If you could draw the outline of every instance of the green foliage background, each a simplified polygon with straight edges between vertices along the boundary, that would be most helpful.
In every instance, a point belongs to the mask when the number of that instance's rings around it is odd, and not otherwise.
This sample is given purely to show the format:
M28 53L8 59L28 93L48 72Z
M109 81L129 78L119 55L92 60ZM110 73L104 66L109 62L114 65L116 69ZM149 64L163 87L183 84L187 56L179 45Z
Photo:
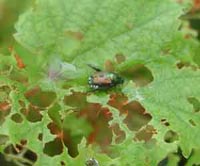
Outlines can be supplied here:
M199 112L200 88L199 55L200 49L196 31L188 27L189 21L180 18L191 15L191 1L180 2L155 0L150 1L146 0L139 1L135 0L78 0L37 0L33 2L25 1L19 5L18 1L0 0L0 6L10 9L15 6L16 11L8 12L11 16L6 19L11 21L3 24L0 30L1 36L0 72L0 151L7 159L18 165L33 165L38 166L51 165L82 166L89 158L95 158L101 165L112 166L177 165L182 158L188 161L184 164L188 166L200 163L198 158L200 143L200 116ZM115 71L125 78L125 84L107 91L90 91L86 81L93 72L86 64L92 64L106 71Z

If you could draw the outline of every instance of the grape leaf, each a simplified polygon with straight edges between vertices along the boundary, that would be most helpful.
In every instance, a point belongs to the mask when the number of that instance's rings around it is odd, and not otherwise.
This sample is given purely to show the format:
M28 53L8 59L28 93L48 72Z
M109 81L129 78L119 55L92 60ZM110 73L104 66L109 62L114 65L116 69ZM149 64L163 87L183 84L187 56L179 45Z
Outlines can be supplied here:
M199 137L199 114L192 112L192 106L187 100L188 97L196 97L199 101L199 72L186 68L180 70L176 69L176 64L178 60L192 61L189 55L192 51L192 42L190 47L184 47L188 41L182 41L182 37L178 31L180 24L178 18L182 13L183 7L173 2L156 0L149 1L123 0L114 1L110 0L82 0L78 1L68 0L37 0L33 7L20 16L19 20L15 26L17 31L15 35L15 39L26 48L32 51L33 55L29 55L31 60L42 58L49 62L54 54L62 59L61 64L66 64L63 69L66 76L74 76L79 79L76 80L76 85L81 85L81 80L85 85L87 78L93 71L87 67L87 64L93 64L103 69L104 64L110 60L115 66L117 71L124 71L138 64L143 64L152 72L153 78L153 82L144 87L135 87L133 83L125 83L122 90L128 97L130 101L135 100L139 101L152 116L151 124L158 132L152 136L157 140L156 144L151 150L142 142L135 142L133 139L135 133L130 131L123 122L124 117L119 115L117 110L107 105L108 96L103 97L101 96L91 95L87 98L89 102L98 103L109 108L112 113L113 117L110 123L119 123L120 128L126 132L126 138L122 144L114 144L114 150L121 149L116 159L111 161L111 164L118 165L142 165L146 164L155 165L170 152L176 151L177 146L181 146L185 156L189 155L192 149L200 144L197 138ZM174 131L178 136L178 140L169 144L164 141L165 134L169 131ZM83 165L85 157L82 152L74 159L77 161L76 165ZM51 84L47 88L55 89L56 93L62 92L59 98L63 98L63 91ZM124 56L124 62L117 65L116 55ZM81 92L81 89L77 86L71 88ZM162 124L162 120L169 122L168 126ZM47 87L47 82L43 82L42 88ZM85 147L82 147L78 150L81 152ZM152 160L147 157L152 155ZM194 134L190 134L191 130Z
M144 59L151 57L157 56L158 52L165 48L166 43L170 43L179 25L177 18L181 13L181 7L174 3L169 3L167 0L162 2L158 0L150 1L125 1L121 0L117 1L106 0L91 1L93 0L82 0L75 3L71 0L67 1L61 0L57 1L51 0L44 0L46 1L37 0L33 8L21 15L16 25L16 30L15 39L25 47L38 54L46 55L47 59L52 56L53 53L63 57L68 63L72 63L81 69L78 76L85 78L89 71L91 72L85 64L94 64L101 67L107 59L114 61L116 54L121 53L129 60Z
M49 130L46 125L49 123L50 123L50 119L47 114L46 112L43 116L43 117L42 121L35 123L31 123L25 119L24 118L22 123L17 123L8 117L7 118L7 119L0 128L1 133L9 136L9 141L7 142L7 146L9 143L20 144L21 139L22 140L27 140L27 148L29 148L33 150L34 152L39 154L43 153L43 148L45 143L51 141L54 137L55 136L51 135ZM42 143L38 138L40 133L44 134L43 135ZM16 130L17 127L20 130Z
M139 89L133 87L135 86L131 83L124 89L124 93L128 95L130 100L139 100L146 109L150 112L153 117L151 124L157 127L160 133L156 136L161 138L158 139L163 139L164 134L167 130L162 130L163 126L162 121L167 121L169 124L169 126L164 126L169 130L175 131L179 136L178 143L182 149L185 156L189 156L191 152L192 148L200 146L200 142L198 138L200 130L199 126L199 122L200 118L199 114L194 111L191 104L189 104L188 97L196 97L199 101L200 95L200 75L199 70L195 71L191 69L185 69L179 70L175 68L175 66L170 65L167 59L163 57L163 61L160 61L160 64L152 62L146 65L153 71L154 81L147 86ZM189 134L192 132L194 134Z

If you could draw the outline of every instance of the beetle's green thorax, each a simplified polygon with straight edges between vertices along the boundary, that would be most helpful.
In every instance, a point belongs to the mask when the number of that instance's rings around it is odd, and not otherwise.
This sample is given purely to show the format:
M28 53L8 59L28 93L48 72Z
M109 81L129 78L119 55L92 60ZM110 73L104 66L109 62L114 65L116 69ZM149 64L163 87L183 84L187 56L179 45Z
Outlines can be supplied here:
M117 85L118 84L123 84L124 83L124 79L118 75L116 74L114 78L114 79Z

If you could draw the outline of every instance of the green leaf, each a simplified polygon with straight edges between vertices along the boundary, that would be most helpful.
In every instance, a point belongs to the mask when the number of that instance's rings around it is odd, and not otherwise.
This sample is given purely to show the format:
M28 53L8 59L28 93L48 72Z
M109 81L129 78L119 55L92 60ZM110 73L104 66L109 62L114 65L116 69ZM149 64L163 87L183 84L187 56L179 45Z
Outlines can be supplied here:
M154 134L152 139L157 141L150 150L146 143L134 141L135 132L130 131L124 122L125 116L121 116L118 110L108 105L109 95L92 95L87 96L87 102L98 103L110 109L113 118L110 122L110 124L118 123L120 127L126 134L125 140L120 144L113 143L114 149L118 152L116 158L111 160L106 156L102 159L95 156L101 165L145 165L157 165L159 161L166 157L169 152L174 152L179 145L182 149L185 156L188 156L194 147L200 146L199 136L199 123L200 119L199 114L193 112L192 106L187 99L194 96L198 101L200 97L199 76L199 70L195 71L189 68L179 70L175 67L178 61L192 62L192 58L197 59L196 55L189 56L192 51L193 45L196 51L199 45L192 42L187 47L187 42L178 30L180 23L177 18L182 14L183 7L173 2L169 1L151 0L153 1L119 0L115 1L107 0L82 0L78 1L70 0L36 0L33 7L20 16L19 20L15 26L17 31L14 38L24 47L31 51L33 55L26 54L29 63L34 60L38 63L42 61L39 73L42 72L43 66L47 67L47 74L51 66L57 73L63 73L70 80L74 75L75 82L67 82L71 89L66 90L68 94L72 90L79 91L86 90L79 85L82 84L87 85L87 77L94 72L86 64L93 64L102 68L107 61L111 61L117 71L122 72L139 64L143 65L151 71L153 76L153 81L145 87L137 87L129 80L125 83L122 91L127 95L130 101L135 100L139 101L146 110L153 117L150 123L156 130L157 134ZM74 125L74 117L69 115L66 118L65 124L67 129L74 131L74 135L90 131L90 127L82 120ZM65 92L60 85L55 84L48 80L42 81L42 88L49 89L58 93L58 102L61 106ZM87 158L84 152L89 149L81 145L79 149L80 155L74 159L76 164L72 163L72 159L67 158L69 165L82 165ZM47 156L43 162L42 157L38 159L37 165L46 165L54 161L57 166L60 160L67 154L65 150L62 155L49 159L49 161ZM171 143L165 142L165 136L168 131L172 131L178 135L178 139ZM124 56L124 62L118 64L115 56L119 54ZM19 138L10 133L12 142L16 142ZM86 127L86 131L82 132L82 123ZM52 62L52 56L60 60ZM12 124L10 119L4 124ZM167 121L169 125L164 125L162 121ZM34 127L29 122L27 126ZM34 146L30 146L31 149L36 150ZM33 137L27 140L32 140L34 145ZM44 122L46 132L46 122Z
M37 0L33 8L21 15L19 20L16 25L17 32L15 35L15 39L24 46L30 50L39 54L45 54L50 57L53 54L57 54L63 57L68 63L72 63L82 69L78 72L84 77L88 74L89 70L86 64L96 64L102 67L106 60L114 60L116 54L121 53L129 60L132 59L145 59L151 56L157 56L158 52L163 49L167 43L171 41L179 25L177 18L181 13L181 7L174 3L170 3L167 1L161 1L157 0L141 2L139 1L125 1L121 0L115 1L108 0L104 1L100 0L96 1L88 0L83 0L76 2L69 0L68 1L62 0L55 1L53 0Z
M159 161L161 161L166 155L166 153L168 153L171 151L175 150L175 146L170 146L167 144L163 142L161 143L159 143L154 140L151 141L147 143L137 142L135 142L130 138L120 144L114 145L113 149L114 153L118 154L119 157L117 158L118 160L117 166L124 165L130 165L134 166L143 165L157 165Z
M158 140L162 140L166 130L171 130L177 133L179 138L177 143L182 149L185 156L189 156L193 148L200 146L200 142L198 138L200 131L199 124L200 126L200 115L194 111L191 105L188 100L189 97L196 97L199 101L200 95L200 75L199 70L195 71L190 69L186 69L178 70L173 66L169 64L166 58L163 58L163 61L160 62L160 64L152 62L146 65L153 71L154 81L147 86L143 88L138 89L134 89L134 85L131 83L124 89L124 93L128 95L130 100L136 100L140 101L143 105L153 117L150 123L157 128L158 132L157 136ZM166 126L161 122L165 121L170 124Z
M54 136L52 135L47 127L47 124L50 123L50 119L47 114L48 113L44 113L43 118L41 122L31 123L25 119L24 118L22 123L17 123L8 117L7 118L6 120L0 128L0 132L5 135L7 135L9 136L9 140L7 143L8 146L10 144L8 143L19 144L21 140L27 140L27 148L29 148L38 154L43 154L43 148L45 143L50 141L53 140ZM41 134L44 136L41 142L38 138L40 133ZM16 130L16 128L18 129L20 130Z

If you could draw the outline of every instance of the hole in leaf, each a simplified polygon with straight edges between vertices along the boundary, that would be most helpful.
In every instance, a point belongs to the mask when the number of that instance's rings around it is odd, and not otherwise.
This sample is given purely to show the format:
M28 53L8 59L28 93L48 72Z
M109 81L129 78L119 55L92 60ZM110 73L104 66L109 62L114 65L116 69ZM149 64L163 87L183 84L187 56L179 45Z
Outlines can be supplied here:
M33 151L29 150L24 154L24 157L34 162L36 162L37 158L36 152L35 154Z
M5 119L6 116L9 115L9 114L11 110L10 108L9 111L1 111L0 109L0 125L4 123Z
M59 139L59 140L64 142L65 146L68 148L68 152L71 157L76 157L78 154L77 144L80 143L81 139L82 139L82 135L73 135L70 130L64 129L66 130L64 130L59 127L54 123L50 123L49 125L48 123L48 128L49 128L52 134L57 135L57 139ZM75 125L74 124L76 123L73 124L75 128L80 129ZM77 132L80 130L76 130ZM70 124L69 122L68 124Z
M82 110L81 111L79 115L82 117L86 117L85 118L88 122L92 128L92 132L89 133L88 139L88 143L90 144L95 143L99 144L104 152L106 152L108 149L108 145L111 143L112 139L112 130L110 129L109 122L112 118L112 115L108 108L104 108L100 106L102 105L96 104L88 103L87 107L86 107Z
M4 149L4 153L9 154L10 153L17 154L17 153L13 145L9 145Z
M171 143L178 140L178 134L175 132L171 130L167 131L164 137L164 141L168 143Z
M21 145L16 145L14 148L14 145L10 145L8 146L4 149L4 153L9 154L13 153L11 154L17 154L21 151L22 147Z
M125 110L127 110L127 115L125 119L124 120L125 124L126 123L130 130L134 130L135 131L141 128L141 127L146 125L152 118L150 114L146 112L146 111L142 105L138 102L137 101L133 101L129 103L122 108Z
M119 64L125 61L126 59L126 57L121 53L119 53L115 55L115 58L118 64Z
M27 144L27 140L22 139L20 142L21 145L24 146Z
M16 70L12 70L12 72L10 74L10 79L13 80L14 80L21 83L26 84L28 83L28 79L27 75L23 74L25 73L19 72Z
M0 125L3 124L4 120L5 122L5 118L8 114L9 116L9 114L11 110L11 105L7 102L0 102Z
M60 162L61 166L65 166L65 162L63 161Z
M163 118L162 120L161 118L161 123L166 126L170 126L170 124L167 120Z
M24 102L25 101L19 100L19 103L22 108L25 108L26 106Z
M9 139L10 138L6 135L0 134L0 145L2 145L6 143Z
M65 96L64 101L65 104L72 107L79 109L77 110L75 111L80 111L80 109L84 108L86 105L87 104L86 95L85 93L75 92L74 91L71 95L67 96Z
M38 136L38 140L42 141L43 139L43 134L41 132Z
M162 120L161 118L161 122L165 122L167 120L163 118Z
M56 135L58 136L60 132L61 129L54 123L52 122L47 125L47 126L49 129L51 133L51 134Z
M128 99L124 94L120 93L114 93L110 95L110 99L108 103L110 105L113 107L118 109L119 111L120 109L120 113L126 113L126 110L123 109L124 105L126 105L128 101Z
M123 94L119 94L115 93L117 94L112 94L108 103L110 105L113 107L117 108L120 112L121 114L125 114L127 115L124 121L127 125L130 130L132 130L136 131L140 128L148 123L151 119L152 118L150 114L149 115L139 102L135 101L133 101L129 103L126 102L128 102L128 98L124 95Z
M193 97L189 97L191 98L188 98L189 104L190 102L193 106L195 112L199 112L200 110L200 104L199 100Z
M80 143L82 136L75 136L77 137L71 135L70 131L64 131L63 134L63 138L65 146L68 148L68 152L71 157L75 157L79 154L78 151L78 143Z
M50 156L53 156L61 154L63 150L63 146L61 140L58 138L54 139L53 141L46 143L44 148L43 151L44 153Z
M24 149L24 146L20 144L16 144L15 147L16 152L19 153Z
M191 118L189 121L192 126L196 126L196 124Z
M45 92L41 91L41 89L37 87L25 93L25 96L29 102L33 105L41 108L45 108L51 105L52 103L56 98L56 94L53 92Z
M102 108L100 104L92 103L88 103L86 100L86 93L74 92L70 95L65 97L64 101L66 105L73 107L74 107L75 112L67 115L64 119L65 120L61 120L62 125L60 125L55 120L55 122L48 125L48 129L49 127L51 131L51 133L56 134L58 138L63 139L65 146L67 146L70 156L75 157L79 154L78 153L77 145L81 140L83 136L87 138L89 144L90 143L95 143L99 144L102 148L103 151L106 151L109 144L111 143L112 139L112 132L109 126L108 122L112 119L112 115L108 108Z
M0 92L3 92L8 95L11 91L11 88L9 86L5 85L1 85L0 88Z
M4 102L0 102L0 112L6 112L10 111L11 107L11 104L6 101L2 101Z
M122 142L125 138L125 132L120 129L119 124L115 124L111 126L112 129L116 136L115 143L118 144Z
M30 161L34 163L37 159L37 155L32 151L21 145L16 144L18 145L15 146L11 145L7 146L4 150L4 153L8 154L17 155L18 155L24 158L25 159ZM20 165L25 165L29 166L30 164L31 163L24 161L26 160L19 161L20 163Z
M38 93L40 92L40 87L37 86L35 87L34 88L29 90L24 94L26 98L29 98L34 96Z
M19 113L16 113L12 115L11 119L17 123L22 123L23 119Z
M167 122L164 124L167 126L171 125Z
M145 128L137 132L135 137L134 140L138 140L141 141L142 140L146 142L150 140L154 134L158 134L157 133L156 129L152 128L154 127L150 125L147 125Z
M92 128L90 124L87 120L86 117L82 117L77 115L77 114L72 113L64 118L63 123L63 135L64 143L68 148L69 152L72 157L74 157L78 155L78 151L77 146L81 141L83 137L88 137L91 132L92 132Z
M42 116L39 111L40 111L38 108L31 105L30 104L28 109L21 109L21 111L26 117L28 121L33 122L37 122L42 120Z
M148 84L153 81L153 76L150 70L145 66L141 64L137 64L139 65L135 65L134 67L130 67L130 68L120 73L122 75L130 80L134 80L132 81L135 82L137 86L141 86L142 87Z
M181 69L185 66L187 65L182 62L178 62L176 65L178 69Z
M112 112L109 112L111 111L107 108L103 108L103 106L101 112L103 116L103 118L106 118L104 119L110 121L112 118ZM101 114L100 113L100 115L101 115Z
M181 61L176 64L176 65L178 69L182 69L188 67L189 67L194 70L197 70L198 68L198 67L187 62L183 62Z

